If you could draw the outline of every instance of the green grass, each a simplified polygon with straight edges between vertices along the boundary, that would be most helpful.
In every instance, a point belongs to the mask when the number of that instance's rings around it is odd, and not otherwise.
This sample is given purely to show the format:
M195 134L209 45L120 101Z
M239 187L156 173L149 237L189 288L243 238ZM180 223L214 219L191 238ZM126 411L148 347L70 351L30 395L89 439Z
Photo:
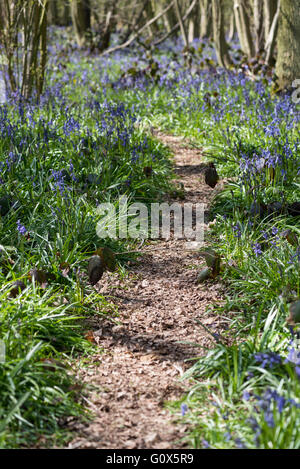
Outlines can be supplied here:
M45 96L39 106L29 103L11 103L0 108L1 197L8 197L11 209L1 217L0 298L0 337L6 344L6 362L0 365L0 439L2 447L31 446L44 437L43 445L63 444L68 436L63 426L67 417L84 415L80 392L69 368L76 357L92 354L92 346L84 337L86 319L95 316L113 318L116 313L103 297L96 294L86 279L87 259L100 246L106 244L118 253L119 274L123 277L132 241L98 239L95 228L99 219L96 208L100 202L113 202L117 210L119 197L125 194L132 201L151 203L172 190L172 165L168 150L151 135L151 126L185 136L192 146L202 148L205 161L214 161L221 176L229 180L211 207L217 221L209 233L209 240L222 257L220 278L227 290L225 305L212 307L215 314L222 316L228 325L221 343L212 342L212 349L196 359L186 375L191 381L191 388L184 400L170 405L177 415L184 401L189 409L182 418L189 428L186 438L190 446L197 448L299 448L299 382L296 365L286 360L291 335L285 321L290 303L300 296L298 247L290 244L281 233L289 227L298 237L300 231L299 218L289 216L288 206L300 198L298 175L300 166L299 127L299 112L289 98L272 95L270 81L262 77L254 82L235 72L217 71L202 46L194 53L191 69L185 65L181 51L155 51L151 58L127 54L105 58L84 57L77 51L71 52L56 39L56 51L51 57ZM48 281L46 288L32 282L27 274L34 268L44 271ZM15 299L11 295L12 282L23 280L26 288ZM262 353L277 357L277 363L263 363L255 356ZM153 76L144 70L154 59L159 65ZM255 217L256 204L270 207ZM280 214L269 209L274 202L281 204ZM152 166L151 176L147 177L143 169Z
M105 101L102 95L85 96L89 86L82 88L71 80L71 87L56 88L56 83L61 84L64 77L58 72L53 75L49 74L49 89L40 105L22 102L11 102L0 107L1 134L0 197L4 210L0 219L1 250L0 255L0 338L5 347L5 362L0 364L0 444L2 448L61 445L70 437L64 424L71 418L89 418L82 401L85 391L74 377L74 362L81 357L89 357L94 351L94 347L85 336L92 318L105 318L113 321L117 316L116 308L88 283L87 260L98 247L107 245L116 253L119 276L123 276L127 261L136 255L126 252L134 249L135 240L100 239L95 230L100 217L97 211L97 205L110 201L118 211L119 197L126 195L130 201L150 203L154 200L161 200L165 193L172 188L172 167L168 151L163 145L140 128L136 121L137 113L121 99ZM15 294L13 290L15 281L22 281L25 288ZM32 270L37 269L43 277L41 283L33 279ZM144 170L147 165L152 167L151 175L147 176Z

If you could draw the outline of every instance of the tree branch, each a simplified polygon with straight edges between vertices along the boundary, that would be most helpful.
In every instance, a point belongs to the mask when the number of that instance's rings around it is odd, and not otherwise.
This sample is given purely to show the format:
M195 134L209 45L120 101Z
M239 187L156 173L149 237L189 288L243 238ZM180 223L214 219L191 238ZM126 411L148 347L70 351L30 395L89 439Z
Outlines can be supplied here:
M111 48L103 52L101 55L107 55L117 50L119 50L128 47L145 29L160 18L161 17L173 6L174 2L174 0L172 0L172 1L165 9L150 20L141 28L128 40L124 43L120 45Z

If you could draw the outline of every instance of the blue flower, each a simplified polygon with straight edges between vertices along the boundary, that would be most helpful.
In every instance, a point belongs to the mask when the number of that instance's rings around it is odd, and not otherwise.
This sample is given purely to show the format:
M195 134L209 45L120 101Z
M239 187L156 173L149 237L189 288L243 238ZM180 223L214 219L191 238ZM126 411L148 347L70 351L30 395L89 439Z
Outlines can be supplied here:
M285 361L285 363L293 363L297 366L299 366L300 364L300 351L295 349L294 347L291 347L287 349L289 353Z
M243 399L247 401L249 401L249 400L251 396L249 392L248 391L244 391L243 394Z
M237 448L242 449L246 449L246 447L242 440L239 438L237 438L233 441L235 441Z
M254 354L255 361L259 363L261 363L261 367L264 368L268 367L271 368L282 363L282 359L281 356L274 352L269 351L267 352L262 352Z
M184 416L188 410L188 406L185 404L181 404L181 415Z
M275 427L274 416L273 418L273 413L272 411L268 411L264 413L264 417L265 421L270 428L274 428Z
M17 229L21 235L25 236L25 235L27 232L27 230L24 225L21 224L20 220L17 220Z
M238 238L242 237L241 236L241 228L239 224L237 224L233 226L234 236Z
M210 448L210 444L206 441L208 440L203 439L202 442L203 447L206 448Z
M262 253L261 244L257 243L256 243L252 245L252 248L256 257L260 256Z

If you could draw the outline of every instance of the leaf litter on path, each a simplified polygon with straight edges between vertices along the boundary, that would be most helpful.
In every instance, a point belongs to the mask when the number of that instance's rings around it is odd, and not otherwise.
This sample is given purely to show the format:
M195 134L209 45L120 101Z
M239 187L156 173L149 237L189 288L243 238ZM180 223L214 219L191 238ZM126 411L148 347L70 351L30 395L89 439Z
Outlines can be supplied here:
M153 241L143 245L140 261L132 264L127 278L117 283L115 276L106 275L97 285L100 293L113 299L119 311L118 325L96 318L93 327L100 349L99 353L91 357L89 366L78 370L79 379L90 387L88 404L95 417L86 425L72 426L76 433L68 448L129 449L137 448L166 449L177 449L186 447L182 439L186 430L185 424L177 422L164 405L166 401L182 398L189 384L178 380L190 364L185 361L205 352L199 347L195 348L191 343L206 348L214 346L213 338L206 330L196 324L195 319L204 319L215 334L221 330L220 320L213 312L205 313L208 305L222 302L222 285L215 281L199 284L196 276L204 260L194 252L185 250L185 239ZM174 154L174 164L178 182L184 184L184 200L179 203L203 203L208 207L215 192L205 184L203 170L205 166L201 160L201 152L185 144L182 138L158 133L158 138L171 148Z

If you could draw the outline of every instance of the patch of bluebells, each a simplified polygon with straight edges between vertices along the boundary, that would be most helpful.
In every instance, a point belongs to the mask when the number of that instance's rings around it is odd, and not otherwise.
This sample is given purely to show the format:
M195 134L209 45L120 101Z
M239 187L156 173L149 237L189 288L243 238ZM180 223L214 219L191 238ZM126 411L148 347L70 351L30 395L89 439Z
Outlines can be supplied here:
M296 261L298 265L300 262L300 247L298 247L295 253L291 256L289 262L288 260L288 264L294 264Z
M17 220L17 229L19 233L23 236L25 236L27 232L27 230L23 224L21 224L20 220Z
M69 170L71 179L75 182L77 182L78 179L76 177L74 171L74 166L72 160L70 160L69 163Z
M253 397L256 401L256 404L254 408L256 414L262 413L264 421L270 429L275 427L274 414L275 408L282 415L283 410L289 406L293 406L300 410L300 404L293 399L288 399L282 396L274 389L268 388L262 396L257 395L253 393ZM260 436L262 432L262 428L263 424L257 416L251 415L247 420L255 434L255 442L257 447L259 447L260 441ZM251 395L247 391L243 393L243 399L249 401Z
M188 408L187 404L181 404L181 415L183 416L187 413L188 409Z
M261 352L254 354L254 358L257 363L259 363L262 368L269 368L273 369L274 367L279 366L282 364L282 359L280 355L276 353L271 351L266 351L268 352Z
M51 170L51 174L54 182L54 187L59 190L59 191L61 195L66 195L66 193L69 188L66 184L65 180L65 176L62 170L54 171L56 170Z
M262 249L262 248L260 243L255 243L253 244L252 245L252 249L256 257L258 257L263 254Z
M233 228L234 236L239 239L240 237L241 239L241 226L238 224L235 225L231 228Z
M211 447L211 446L207 440L205 439L203 439L202 442L202 446L207 449Z
M300 377L300 350L295 348L292 343L291 345L288 349L288 355L285 361L284 362L286 365L287 363L294 364L295 366L295 372L299 379Z

